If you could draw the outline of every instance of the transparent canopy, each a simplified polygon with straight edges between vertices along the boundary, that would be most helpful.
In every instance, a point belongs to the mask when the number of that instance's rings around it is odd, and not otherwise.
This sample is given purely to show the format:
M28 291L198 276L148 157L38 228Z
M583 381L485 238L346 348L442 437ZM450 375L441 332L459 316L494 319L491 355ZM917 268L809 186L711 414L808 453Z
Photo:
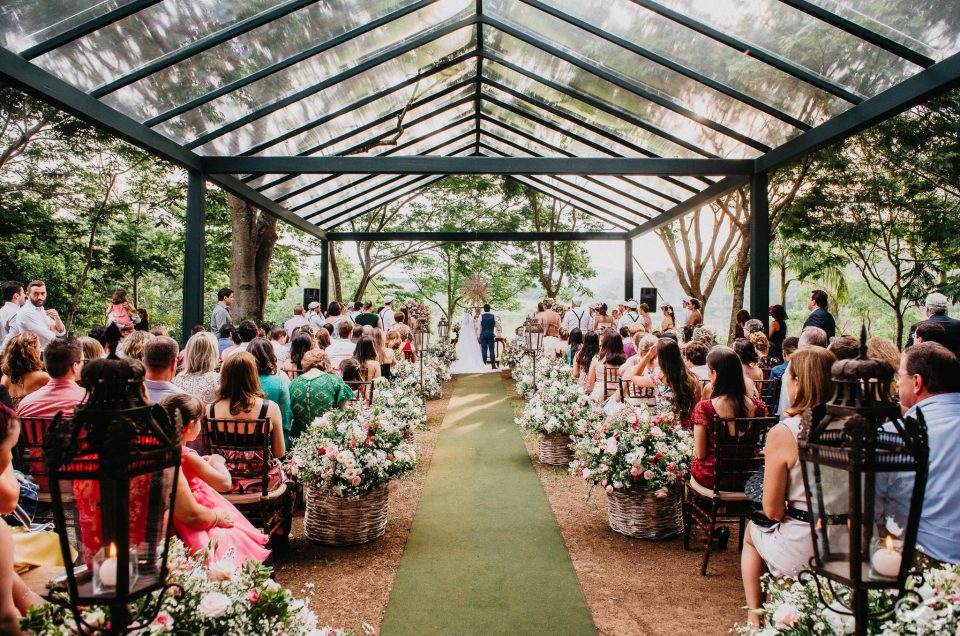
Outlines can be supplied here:
M358 3L339 0L15 0L0 5L0 46L98 100L134 125L156 132L202 157L364 157L456 156L582 158L756 159L960 52L960 1L834 0L367 0ZM309 172L237 175L251 187L322 229L335 228L387 202L400 200L441 178L442 174L313 174ZM518 175L522 182L572 205L610 229L631 229L673 209L723 178L689 175L629 176L579 175Z

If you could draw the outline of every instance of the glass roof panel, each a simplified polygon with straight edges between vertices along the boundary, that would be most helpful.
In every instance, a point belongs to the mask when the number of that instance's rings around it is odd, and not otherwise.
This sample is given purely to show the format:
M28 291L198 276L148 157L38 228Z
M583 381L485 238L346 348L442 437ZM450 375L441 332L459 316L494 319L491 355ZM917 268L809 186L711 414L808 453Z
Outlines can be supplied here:
M104 101L142 121L180 105L389 13L399 8L395 0L378 0L361 3L354 12L326 2L319 2L244 34L108 95ZM235 98L254 108L342 71L382 50L403 42L444 21L467 14L472 5L468 0L440 0L437 2L278 72L265 79L246 85Z
M579 59L631 80L648 91L686 108L700 116L714 121L771 146L779 145L801 131L796 128L766 113L704 85L662 65L656 63L530 6L514 0L488 0L485 11L520 30L561 49Z
M471 49L474 45L474 29L465 27L425 45L380 64L375 67L257 119L240 128L212 140L197 149L201 154L230 155L241 153L258 144L276 137L288 131L403 80L424 72L445 58L452 58ZM229 95L202 106L199 110L214 109L216 118L205 113L200 117L187 118L188 113L163 123L157 128L177 139L192 138L216 128L221 121L232 121L254 110L241 101L242 97ZM463 70L454 67L433 75L430 83L441 83ZM301 79L306 87L325 76L305 76ZM273 102L294 91L263 95Z
M659 0L666 6L750 44L774 53L840 85L858 95L872 96L918 71L917 66L895 55L776 0L713 0L706 2L699 0Z
M848 108L850 104L799 79L710 38L683 27L664 17L649 11L628 0L548 0L549 4L569 14L652 51L774 107L812 125L818 124ZM721 0L724 6L730 5L732 0Z
M345 225L354 219L358 219L378 208L382 205L399 205L406 200L418 197L418 193L444 177L433 175L424 176L407 177L392 191L378 197L374 197L360 204L349 206L340 212L330 217L326 222L318 223L322 229L329 230L336 227L341 231L349 231L350 227ZM455 153L450 156L461 156L463 152ZM362 231L362 226L357 228Z
M179 50L204 37L281 4L286 0L248 0L244 2L224 2L220 0L165 0L39 57L34 62L81 89L88 91L122 76L169 53ZM61 4L49 0L35 4Z
M624 230L633 227L629 222L611 217L606 211L583 203L574 199L561 188L556 187L544 178L538 177L534 178L518 175L513 178L531 187L587 214L595 222L599 221L602 225L602 230Z
M813 4L818 5L847 19L936 60L941 60L948 56L960 51L960 4L954 0L922 0L910 3L909 11L899 2L888 0L814 0Z
M484 45L510 62L522 66L547 79L570 87L635 116L668 135L709 153L732 158L752 158L761 154L759 150L747 146L736 140L626 90L496 29L486 28L484 32Z
M18 52L45 41L130 3L133 0L108 0L92 3L88 0L60 0L36 2L12 2L0 4L0 22L4 27L0 32L0 46Z

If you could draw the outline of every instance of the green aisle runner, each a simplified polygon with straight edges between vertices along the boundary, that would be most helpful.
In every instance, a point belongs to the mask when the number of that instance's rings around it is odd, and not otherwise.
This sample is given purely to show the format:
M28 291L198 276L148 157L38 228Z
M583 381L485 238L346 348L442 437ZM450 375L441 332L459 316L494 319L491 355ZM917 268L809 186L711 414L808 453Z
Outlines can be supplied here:
M460 376L446 415L381 630L384 636L410 635L537 634L562 635L597 634L550 505L526 453L519 430L513 422L513 409L497 373Z

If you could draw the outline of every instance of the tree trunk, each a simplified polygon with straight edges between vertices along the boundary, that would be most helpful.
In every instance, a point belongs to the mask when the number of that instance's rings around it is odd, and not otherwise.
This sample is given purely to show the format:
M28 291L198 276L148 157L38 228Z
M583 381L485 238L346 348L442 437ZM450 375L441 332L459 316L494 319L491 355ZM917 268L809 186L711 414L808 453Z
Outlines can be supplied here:
M250 205L229 194L228 203L231 211L232 223L232 233L230 275L230 287L236 292L231 314L235 323L247 318L262 321L267 298L270 266L278 235L276 229L277 218L258 211Z
M330 271L333 282L334 299L338 302L342 302L343 295L341 274L337 258L337 244L331 241L328 253L328 258ZM326 307L322 309L326 312Z
M744 235L741 245L736 255L733 267L735 267L735 278L732 293L731 316L728 332L728 343L732 344L734 337L736 325L736 314L743 307L745 296L745 286L749 273L750 257L750 240L749 235Z

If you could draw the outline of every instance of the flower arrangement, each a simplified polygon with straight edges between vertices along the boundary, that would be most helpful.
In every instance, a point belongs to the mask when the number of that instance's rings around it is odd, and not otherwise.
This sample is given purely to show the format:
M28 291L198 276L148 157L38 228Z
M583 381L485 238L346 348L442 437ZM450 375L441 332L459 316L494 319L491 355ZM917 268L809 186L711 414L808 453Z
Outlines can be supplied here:
M553 434L553 433L572 434L590 429L594 423L602 417L602 408L590 401L582 388L578 386L570 374L570 367L555 367L550 368L532 396L525 405L522 414L516 418L516 423L526 432Z
M666 497L668 487L680 485L689 471L693 453L693 434L680 427L672 411L666 410L659 412L649 410L644 404L638 407L625 406L617 412L608 415L594 426L576 435L574 443L575 460L570 470L592 484L599 485L608 493L626 490L637 483Z
M924 571L922 581L914 577L908 578L907 586L910 591L898 604L895 595L888 591L871 591L869 595L871 614L878 617L871 620L868 632L885 636L932 636L942 634L956 634L960 628L960 565L949 565ZM735 632L744 636L755 634L767 636L778 634L794 636L838 636L853 633L854 628L853 617L840 605L841 601L849 603L849 589L835 584L833 588L837 595L828 607L824 607L818 596L814 582L803 577L799 580L777 579L768 576L763 579L768 598L762 606L761 630L744 625L735 625ZM825 598L831 599L830 592L824 589Z
M449 342L435 345L431 350L431 356L437 359L439 363L448 368L457 359L456 348Z
M417 459L415 447L404 441L402 428L387 412L374 406L352 405L343 410L334 410L315 420L294 444L287 465L288 472L299 477L300 482L328 488L343 498L356 498L411 470Z
M162 633L220 635L257 634L283 634L287 636L347 636L342 629L318 628L316 615L309 610L304 602L295 598L271 578L272 569L252 560L238 567L231 554L208 565L210 555L206 552L191 555L179 539L171 539L168 561L169 573L168 582L179 587L164 594L156 617L148 624L134 627L130 633L139 636L155 636ZM71 612L57 602L32 607L21 620L21 627L27 633L39 636L60 636L81 634ZM82 618L89 626L104 627L109 619L105 607L89 606L82 611ZM156 603L157 595L152 595L133 602L132 610L134 616Z
M417 392L427 399L434 399L439 398L442 392L441 383L450 379L449 371L434 358L424 355L423 366L423 386L420 385L420 362L415 362L399 359L394 365L392 372L394 376L409 390Z
M424 426L427 420L426 407L423 398L417 390L411 390L405 378L391 382L383 378L377 378L373 394L373 407L386 416L403 432L409 431Z
M518 394L529 400L533 398L534 372L532 357L526 356L521 359L517 365L512 368L511 374L515 382L515 389ZM537 360L536 371L536 381L538 385L545 380L552 380L560 374L571 375L570 368L563 361L551 356L540 355Z
M515 368L525 356L525 347L522 339L517 338L510 341L505 345L501 355L501 364L511 368Z
M410 321L414 324L422 320L428 324L432 324L432 315L429 307L425 304L413 299L406 299L400 306L398 310L403 311Z

